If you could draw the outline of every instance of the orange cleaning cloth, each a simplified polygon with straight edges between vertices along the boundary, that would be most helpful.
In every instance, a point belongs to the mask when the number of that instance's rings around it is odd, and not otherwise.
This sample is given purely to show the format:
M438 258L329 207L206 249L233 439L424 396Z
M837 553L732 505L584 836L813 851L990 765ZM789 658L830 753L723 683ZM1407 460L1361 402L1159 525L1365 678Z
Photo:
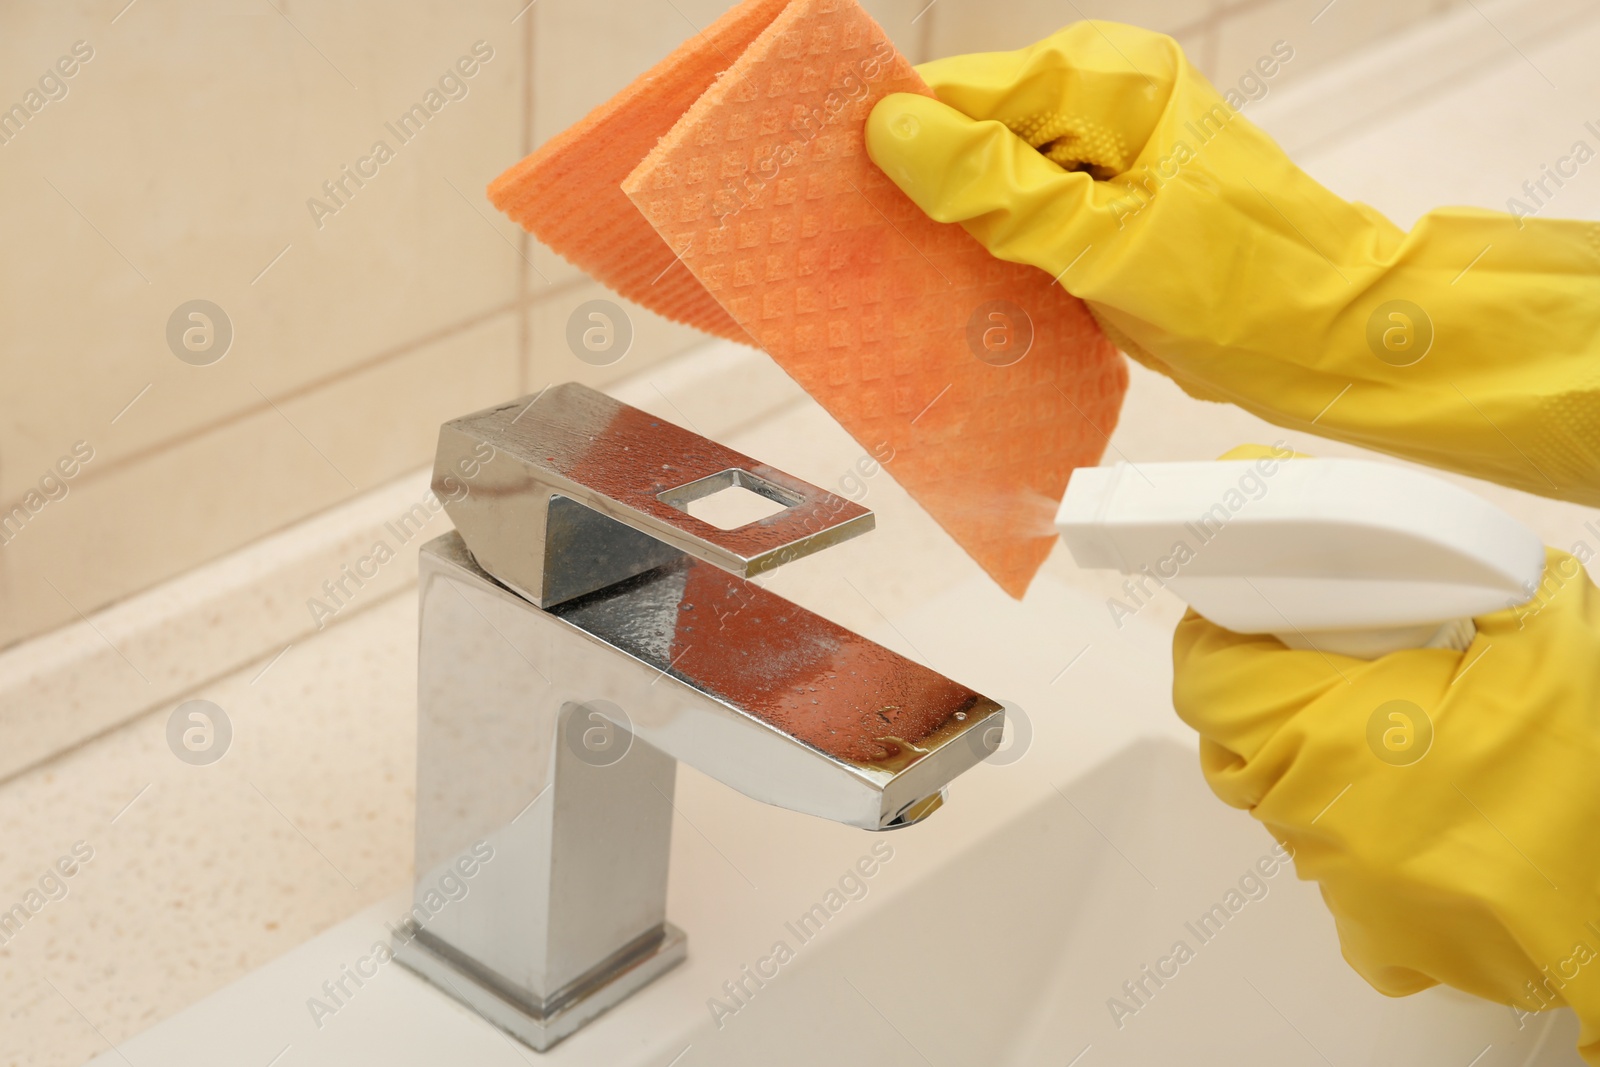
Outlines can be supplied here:
M1056 541L1051 519L1073 468L1098 463L1127 387L1126 367L1080 303L1037 269L996 260L961 228L930 221L870 162L863 128L874 102L892 92L932 93L855 0L747 0L560 139L542 148L491 186L491 197L557 250L630 299L703 330L761 346L844 426L1008 593L1020 597ZM619 218L608 186L619 160L664 124L669 128L621 185L638 210ZM666 117L714 69L690 106ZM713 315L694 287L722 311Z
M670 319L731 340L749 344L750 338L692 275L674 267L677 255L640 215L621 190L623 180L717 78L787 4L789 0L745 0L580 121L551 139L488 185L488 196L494 205L567 260L614 291Z

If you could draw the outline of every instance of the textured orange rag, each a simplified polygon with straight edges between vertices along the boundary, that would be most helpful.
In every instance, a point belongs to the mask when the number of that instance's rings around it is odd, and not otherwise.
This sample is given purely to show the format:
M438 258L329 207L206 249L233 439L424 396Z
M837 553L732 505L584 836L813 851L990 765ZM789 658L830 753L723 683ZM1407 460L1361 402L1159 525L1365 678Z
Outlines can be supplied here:
M871 162L865 151L864 123L876 101L893 92L932 93L855 0L747 0L577 126L540 149L490 186L491 199L556 250L628 298L679 321L763 348L873 455L885 458L890 473L1008 593L1020 597L1056 541L1050 519L1074 468L1098 463L1128 384L1126 367L1082 305L1035 268L997 261L961 228L928 220ZM629 158L636 162L613 198L613 178ZM625 193L638 208L622 212L615 201Z

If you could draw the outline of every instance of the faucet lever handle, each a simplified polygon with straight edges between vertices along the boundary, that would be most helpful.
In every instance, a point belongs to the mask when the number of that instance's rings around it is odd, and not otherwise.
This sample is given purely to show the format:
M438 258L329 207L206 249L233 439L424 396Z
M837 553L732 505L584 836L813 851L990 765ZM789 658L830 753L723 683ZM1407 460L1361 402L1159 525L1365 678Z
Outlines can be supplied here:
M871 510L578 383L567 383L445 423L441 431L432 485L480 568L543 608L601 589L687 554L747 578L871 530L875 521ZM784 510L734 529L723 530L688 513L688 504L737 485L783 505Z

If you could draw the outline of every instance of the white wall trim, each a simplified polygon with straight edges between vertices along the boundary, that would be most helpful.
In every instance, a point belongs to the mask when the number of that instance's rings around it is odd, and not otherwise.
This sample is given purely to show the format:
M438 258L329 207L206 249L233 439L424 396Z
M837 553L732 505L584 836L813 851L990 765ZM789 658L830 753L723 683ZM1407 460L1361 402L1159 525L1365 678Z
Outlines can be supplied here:
M342 566L353 564L380 538L394 542L383 526L428 495L428 471L414 471L360 497L97 612L86 619L0 651L0 779L9 777L255 660L266 662L285 648L314 634L318 628L306 604L324 581L339 578ZM415 582L415 551L404 552L356 590L333 620L374 605ZM410 545L449 529L442 511Z

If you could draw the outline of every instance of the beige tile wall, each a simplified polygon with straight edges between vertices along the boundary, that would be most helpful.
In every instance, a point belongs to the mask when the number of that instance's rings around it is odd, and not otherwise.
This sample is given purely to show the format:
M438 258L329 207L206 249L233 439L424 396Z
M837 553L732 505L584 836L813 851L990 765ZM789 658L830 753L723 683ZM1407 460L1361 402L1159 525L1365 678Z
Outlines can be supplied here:
M0 107L35 108L20 126L0 126L0 201L6 205L6 254L0 264L0 514L45 496L27 496L81 440L94 456L0 548L0 647L61 625L427 462L440 420L568 377L601 384L694 344L695 335L633 308L637 340L626 359L611 368L590 368L567 351L563 326L574 307L601 292L490 209L481 190L498 171L596 105L724 9L727 0L483 0L450 3L324 5L298 0L221 5L194 0L79 0L7 8L0 43ZM1296 43L1295 73L1452 2L1445 0L1276 0L1230 5L1221 0L870 0L867 6L914 58L1026 44L1082 14L1134 22L1175 33L1212 74L1242 69L1280 37ZM225 357L208 366L189 365L169 351L166 322L178 304L200 298L222 307L235 334ZM481 41L475 74L443 86L445 104L404 144L388 128ZM321 189L383 139L394 156L332 202ZM311 197L338 210L313 217Z
M341 500L417 464L429 449L427 423L514 391L523 372L513 314L524 299L516 252L451 187L480 202L483 182L522 149L523 49L498 4L430 5L397 19L377 4L272 6L120 1L11 9L0 52L8 103L78 39L94 49L63 99L50 103L0 148L0 189L12 227L0 278L7 337L0 356L7 408L0 429L0 502L9 507L78 439L96 453L62 499L46 505L0 553L0 643L59 624ZM198 297L217 303L233 323L234 342L219 363L191 367L167 349L166 321L177 304ZM407 145L383 127L438 83L441 73L482 39L494 54ZM335 214L314 225L306 200L383 137L396 152Z
M588 294L568 273L550 267L483 199L486 181L554 131L559 110L538 105L548 93L575 117L615 88L574 63L530 65L545 20L560 34L560 13L500 1L417 5L270 3L219 6L192 0L111 1L8 9L0 39L0 101L25 103L29 87L80 39L90 56L43 107L0 145L0 193L7 207L7 253L1 266L0 510L10 511L79 440L95 457L0 550L0 645L55 627L427 462L439 421L566 376L601 382L681 349L694 338L639 314L639 342L617 368L593 369L567 353L560 329L545 327ZM188 366L167 349L166 321L177 304L200 297L222 306L235 331L231 349L213 366ZM493 53L406 144L386 129L481 40ZM383 138L395 152L335 213L315 220L306 202ZM657 27L663 48L692 31Z

